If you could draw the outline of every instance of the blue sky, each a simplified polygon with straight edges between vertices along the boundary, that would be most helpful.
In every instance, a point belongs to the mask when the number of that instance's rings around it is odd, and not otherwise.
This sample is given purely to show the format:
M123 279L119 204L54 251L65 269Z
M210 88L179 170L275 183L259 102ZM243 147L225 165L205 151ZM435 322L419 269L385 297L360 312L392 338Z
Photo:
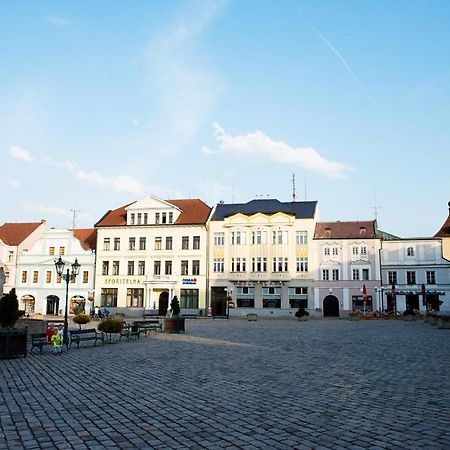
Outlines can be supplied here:
M51 226L72 226L72 210L77 211L76 226L91 227L105 212L151 193L162 198L200 198L212 206L219 201L246 202L258 196L292 200L292 177L295 173L297 199L319 200L321 220L364 220L373 218L376 205L380 229L405 237L433 235L445 221L450 193L450 26L450 3L446 1L263 1L259 0L211 1L72 1L0 2L0 186L2 194L0 222L47 220Z

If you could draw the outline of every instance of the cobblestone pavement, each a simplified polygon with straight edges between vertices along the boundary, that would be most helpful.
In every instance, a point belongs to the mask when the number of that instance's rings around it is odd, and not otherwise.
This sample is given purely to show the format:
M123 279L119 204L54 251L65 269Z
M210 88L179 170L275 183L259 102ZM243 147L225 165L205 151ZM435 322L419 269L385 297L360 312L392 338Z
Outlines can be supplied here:
M225 449L400 449L433 448L450 449L450 332L420 322L324 320L263 320L248 322L244 320L216 321L203 319L186 321L186 335L153 334L139 340L94 347L89 344L56 357L47 349L24 358L0 361L0 449Z

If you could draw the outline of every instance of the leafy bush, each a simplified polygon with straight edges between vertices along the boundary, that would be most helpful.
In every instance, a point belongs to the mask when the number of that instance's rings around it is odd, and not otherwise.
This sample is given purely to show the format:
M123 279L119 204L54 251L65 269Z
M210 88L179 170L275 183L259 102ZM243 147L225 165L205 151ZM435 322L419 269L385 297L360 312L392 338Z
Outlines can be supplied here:
M7 294L3 295L0 301L0 325L5 328L13 327L19 317L18 301L16 293L14 288Z
M295 315L296 318L300 317L309 316L309 312L303 307L305 306L300 306L296 312Z
M72 319L74 323L78 324L80 327L81 330L81 325L89 323L91 320L90 316L86 314L81 314L78 314Z
M123 321L108 317L104 319L100 322L98 326L98 330L107 333L119 333L122 331L123 327Z

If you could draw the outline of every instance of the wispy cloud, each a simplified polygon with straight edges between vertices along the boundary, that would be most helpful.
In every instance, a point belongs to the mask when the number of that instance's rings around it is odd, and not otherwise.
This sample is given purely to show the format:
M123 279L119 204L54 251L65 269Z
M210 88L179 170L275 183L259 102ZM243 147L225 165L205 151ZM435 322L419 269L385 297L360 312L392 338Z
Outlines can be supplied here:
M44 217L48 216L55 217L61 217L73 220L73 211L64 208L58 207L45 206L40 204L26 204L22 206L23 209L43 216ZM77 211L77 219L84 220L92 219L91 215L87 213Z
M53 26L58 27L65 27L69 26L72 22L69 20L64 18L58 17L47 17L46 20L47 23Z
M17 159L24 161L28 163L32 163L34 160L29 151L22 148L18 146L14 146L9 149L9 155L14 158Z
M198 49L197 41L228 2L213 0L204 0L191 5L185 10L170 24L153 38L149 45L146 57L148 64L151 88L157 93L157 113L155 119L150 126L150 140L151 148L171 154L181 150L193 140L199 129L200 125L206 121L208 113L222 91L222 81L212 73L208 66L206 58L201 55Z
M325 44L336 56L341 62L345 68L351 76L365 93L372 103L376 104L375 100L366 87L356 75L342 55L311 22L307 21L308 24L311 28Z
M22 186L21 182L16 179L6 178L2 179L0 181L5 187L16 189L21 187Z
M221 152L233 155L237 157L265 157L270 160L284 164L294 164L306 169L326 176L332 179L340 179L345 178L347 172L353 170L351 166L344 163L328 160L323 157L313 148L297 148L290 146L282 141L276 141L257 129L257 131L243 135L238 135L234 136L227 134L223 128L217 124L213 124L215 137L219 145L219 149Z

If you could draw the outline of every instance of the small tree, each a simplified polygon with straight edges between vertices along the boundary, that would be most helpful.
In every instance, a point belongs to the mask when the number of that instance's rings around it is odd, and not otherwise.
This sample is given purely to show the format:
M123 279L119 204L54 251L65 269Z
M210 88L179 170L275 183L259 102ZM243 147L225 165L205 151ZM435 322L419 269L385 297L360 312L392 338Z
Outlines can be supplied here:
M0 325L4 328L13 327L19 317L18 301L16 293L14 288L7 294L3 295L0 301Z
M171 305L172 315L173 317L177 317L179 316L181 311L180 308L179 302L177 296L175 295L171 301Z

